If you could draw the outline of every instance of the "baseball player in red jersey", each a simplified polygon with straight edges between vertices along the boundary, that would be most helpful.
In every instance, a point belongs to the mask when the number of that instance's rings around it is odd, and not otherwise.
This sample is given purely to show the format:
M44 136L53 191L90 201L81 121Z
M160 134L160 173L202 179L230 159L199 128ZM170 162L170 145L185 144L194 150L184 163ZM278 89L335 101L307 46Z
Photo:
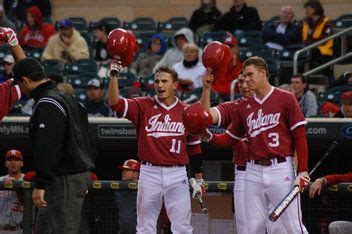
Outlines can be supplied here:
M234 178L235 182L233 191L234 195L235 218L236 226L236 233L241 234L247 234L246 215L245 205L244 188L245 174L247 159L248 151L246 143L247 139L245 138L240 141L237 141L232 144L233 153L234 173L235 171ZM211 108L210 105L210 95L212 84L214 77L208 73L203 76L203 90L201 99L201 103L205 109L209 110L212 116L213 124L219 126L226 128L231 124L232 118L236 111L240 103L253 95L253 94L249 89L242 74L238 75L238 88L240 92L243 97L236 100L222 103L215 107Z
M176 98L174 94L177 87L178 76L174 70L164 67L160 67L155 74L154 85L156 96L152 97L144 97L129 99L119 98L118 83L118 75L114 75L123 69L116 60L111 63L108 99L109 104L116 112L118 117L129 119L136 127L138 143L138 156L141 161L140 175L138 184L137 207L137 233L156 233L156 227L157 221L162 205L163 199L171 224L172 233L192 233L192 226L190 225L191 215L191 209L188 180L185 166L189 163L188 154L192 158L199 158L201 153L200 142L199 138L189 135L185 130L182 120L182 113L186 105ZM197 173L196 176L198 185L202 185L201 173ZM201 186L197 189L202 193Z
M19 85L11 86L12 80L8 80L0 84L0 119L7 115L7 113L11 110L14 105L21 97L21 92L18 86ZM25 54L19 44L15 33L12 29L8 28L0 27L0 42L5 43L9 46L15 61L18 61L25 58Z
M261 57L251 57L244 62L243 73L247 85L254 93L253 97L240 103L233 117L231 124L224 134L213 135L209 133L203 137L216 145L226 147L231 146L233 140L241 140L246 134L248 141L248 161L246 167L246 173L244 195L246 199L245 206L246 212L248 232L252 234L267 232L272 233L308 233L302 222L299 197L289 205L280 218L283 225L268 225L272 204L276 206L293 188L294 184L298 184L302 190L309 183L308 168L308 151L305 127L306 122L295 97L290 93L278 89L271 86L268 81L268 70L266 62ZM296 177L292 158L296 150L298 165L298 176Z

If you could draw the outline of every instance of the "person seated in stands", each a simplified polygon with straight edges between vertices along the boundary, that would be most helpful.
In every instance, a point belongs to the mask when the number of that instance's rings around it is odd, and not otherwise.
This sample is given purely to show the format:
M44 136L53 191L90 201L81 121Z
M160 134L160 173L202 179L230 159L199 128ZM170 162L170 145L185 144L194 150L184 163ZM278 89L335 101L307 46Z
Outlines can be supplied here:
M341 107L340 111L335 114L334 117L335 118L352 118L352 91L348 91L341 94Z
M194 43L194 36L192 31L188 28L181 28L181 29L177 31L174 35L172 42L173 46L173 48L168 49L161 60L157 62L153 70L153 74L156 70L156 69L162 66L171 67L175 64L181 61L182 61L183 57L183 50L182 52L183 47L187 42L192 43ZM199 52L201 56L201 51L199 51Z
M6 15L2 4L0 4L0 27L5 27L10 28L16 31L17 29L15 25L12 21L8 19Z
M221 16L221 12L217 9L216 4L216 0L201 0L201 7L193 12L189 23L189 28L193 30L192 31L198 35L203 35L201 34L205 32L209 32L213 31L216 20Z
M294 22L294 12L292 6L286 5L281 8L280 19L280 24L276 26L270 23L263 27L262 32L262 36L263 40L269 48L277 50L281 50L286 47L293 44L297 44L299 41L299 27Z
M318 114L317 113L318 107L316 98L314 94L308 89L308 86L306 78L301 74L295 74L291 79L291 84L293 92L299 103L301 109L305 117L309 117L313 116Z
M326 185L332 185L342 183L352 183L352 173L347 173L345 174L337 174L327 175L323 177L316 179L310 186L309 192L309 196L310 198L314 198L317 194L320 195L321 193L322 188ZM331 234L352 233L352 222L350 221L335 221L329 224L329 233Z
M65 63L70 63L77 60L82 59L89 59L89 51L88 46L86 41L80 34L76 29L75 31L72 21L69 19L64 19L59 22L59 27L60 29L58 33L49 39L49 41L44 51L42 56L42 60L51 60L55 59Z
M248 31L257 31L261 30L262 24L257 11L255 7L248 7L244 0L233 0L233 5L228 12L219 18L215 24L214 31L228 31L232 33L237 30Z
M2 74L0 74L0 82L3 82L8 80L12 78L13 78L13 67L15 64L15 62L13 56L10 54L9 54L5 56L2 62L3 68Z
M111 57L107 51L106 44L108 36L108 35L113 28L111 26L104 22L100 22L95 26L94 33L95 37L97 41L96 40L95 49L95 61L99 64L109 64L111 61Z
M85 106L87 110L88 116L101 117L105 117L112 116L112 112L110 108L106 104L104 101L104 91L101 82L97 79L92 79L88 82L87 87L87 99L85 105Z
M308 1L304 6L306 17L303 21L302 31L301 32L302 38L301 38L304 45L309 45L316 42L321 40L331 35L332 34L332 30L329 19L324 14L324 9L322 5L319 1ZM328 61L332 57L333 53L333 40L328 40L328 41L316 47L311 50L311 65L317 65L322 64Z
M44 48L47 44L49 40L56 32L55 28L52 24L44 22L42 14L39 8L35 6L28 8L26 18L26 24L20 32L19 37L19 42L22 47L31 49L36 48Z
M181 89L192 90L203 86L202 81L202 76L205 74L206 70L202 63L199 59L199 49L197 45L193 43L186 43L183 48L183 60L171 67L177 72L179 79L179 86L181 86Z
M52 9L51 5L50 0L4 0L3 2L5 11L7 15L12 17L16 17L18 21L23 22L27 21L26 20L26 13L28 8L33 6L37 6L40 10L42 12L43 16L48 18L51 17Z
M137 192L133 190L122 190L115 193L115 201L118 205L119 215L118 214L119 232L117 233L136 233L137 219L136 200L137 202ZM125 163L117 168L122 171L122 176L121 180L123 181L138 182L141 164L137 160L129 159L124 162Z
M152 75L153 73L153 69L158 61L160 61L160 60L165 53L167 48L166 42L164 38L161 34L156 34L151 37L151 38L146 52L140 52L136 60L132 63L130 71L135 74L138 78L146 78Z

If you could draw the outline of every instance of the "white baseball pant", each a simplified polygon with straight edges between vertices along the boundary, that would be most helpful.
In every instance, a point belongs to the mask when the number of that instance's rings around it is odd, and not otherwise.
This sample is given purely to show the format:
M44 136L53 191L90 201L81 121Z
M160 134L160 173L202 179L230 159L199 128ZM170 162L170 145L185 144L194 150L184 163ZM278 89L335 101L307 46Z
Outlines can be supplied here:
M137 233L142 233L147 234L156 233L156 227L157 221L162 205L163 199L167 213L167 214L171 222L171 229L174 234L185 234L192 233L193 229L191 225L191 205L189 187L187 175L185 167L162 167L158 166L142 165L140 171L138 186L137 203Z
M233 192L234 196L235 219L236 229L236 233L239 234L247 234L246 214L245 205L244 188L246 171L237 170L236 167L237 167L235 164L234 177L235 179Z

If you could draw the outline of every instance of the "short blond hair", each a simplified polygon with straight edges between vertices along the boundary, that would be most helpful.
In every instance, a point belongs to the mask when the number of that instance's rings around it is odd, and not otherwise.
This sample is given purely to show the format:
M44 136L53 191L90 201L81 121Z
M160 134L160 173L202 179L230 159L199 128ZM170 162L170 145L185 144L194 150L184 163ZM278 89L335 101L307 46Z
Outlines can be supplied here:
M182 49L183 51L190 50L194 51L198 51L199 49L197 45L193 43L185 43L185 44Z

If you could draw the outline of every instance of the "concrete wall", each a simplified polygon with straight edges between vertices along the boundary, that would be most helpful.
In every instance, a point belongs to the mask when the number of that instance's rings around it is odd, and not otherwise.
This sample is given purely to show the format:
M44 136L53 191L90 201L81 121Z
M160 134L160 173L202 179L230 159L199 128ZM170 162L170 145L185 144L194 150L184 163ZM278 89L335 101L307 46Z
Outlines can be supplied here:
M72 16L82 16L89 20L96 20L108 16L116 16L122 21L130 21L137 17L145 16L153 18L160 21L164 21L173 16L184 16L188 18L190 17L194 9L198 8L200 4L200 0L52 0L53 10L53 19L56 20ZM295 10L297 18L301 19L304 14L303 5L305 1L303 0L246 0L249 5L257 7L262 20L267 20L273 16L279 14L280 9L283 4L289 4L293 6ZM352 0L321 0L324 6L327 16L333 19L342 14L348 13L352 13ZM217 7L223 12L229 11L228 10L231 5L232 0L217 0Z

